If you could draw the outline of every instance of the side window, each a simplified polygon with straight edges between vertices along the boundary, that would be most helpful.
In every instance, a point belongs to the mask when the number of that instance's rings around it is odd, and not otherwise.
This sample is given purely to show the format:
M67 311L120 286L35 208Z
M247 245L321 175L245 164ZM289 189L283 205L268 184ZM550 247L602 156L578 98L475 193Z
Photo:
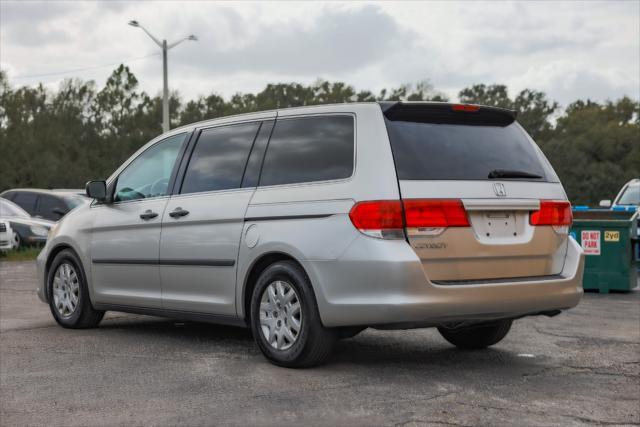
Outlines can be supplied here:
M248 123L244 124L225 126L202 130L191 156L184 178L181 194L240 188L248 156L261 123Z
M37 195L36 193L28 192L18 192L14 197L12 201L26 211L31 215L35 215L35 207L36 203Z
M68 209L63 202L63 201L55 197L46 195L40 195L38 202L38 205L36 210L36 214L46 219L57 220L59 219L67 213Z
M114 196L114 201L123 201L157 197L168 195L168 186L173 168L186 134L180 134L168 138L154 145L146 150L130 163L117 179Z
M260 186L321 181L347 178L352 175L354 162L354 119L350 116L316 116L303 118L283 119L277 120L272 136L269 142L260 179Z

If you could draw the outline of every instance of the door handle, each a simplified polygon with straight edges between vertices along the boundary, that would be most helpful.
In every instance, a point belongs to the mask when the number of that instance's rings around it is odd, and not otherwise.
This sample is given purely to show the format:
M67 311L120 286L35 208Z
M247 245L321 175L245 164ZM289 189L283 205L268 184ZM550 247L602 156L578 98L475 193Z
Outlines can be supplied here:
M140 218L144 220L149 220L154 218L158 216L158 214L150 210L148 210L141 214L140 213Z
M173 211L169 213L169 216L173 218L177 218L185 216L189 214L189 211L185 210L180 207L178 207Z

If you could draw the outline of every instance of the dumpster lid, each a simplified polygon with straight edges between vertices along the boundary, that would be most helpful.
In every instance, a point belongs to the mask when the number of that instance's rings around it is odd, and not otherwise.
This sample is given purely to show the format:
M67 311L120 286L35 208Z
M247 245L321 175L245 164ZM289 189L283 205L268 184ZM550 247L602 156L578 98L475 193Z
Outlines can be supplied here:
M589 210L573 210L573 216L574 220L612 221L618 221L627 222L633 220L637 212L603 209L591 209Z

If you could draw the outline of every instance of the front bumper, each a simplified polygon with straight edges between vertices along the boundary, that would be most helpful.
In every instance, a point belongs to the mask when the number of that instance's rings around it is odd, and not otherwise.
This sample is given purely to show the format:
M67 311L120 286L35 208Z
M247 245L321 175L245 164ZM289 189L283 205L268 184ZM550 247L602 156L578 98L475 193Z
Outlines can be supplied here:
M323 324L328 327L364 325L404 328L408 327L431 326L450 322L487 320L518 317L572 308L577 305L583 295L582 280L584 268L584 255L581 248L573 239L569 239L569 245L563 270L558 276L533 279L458 285L439 285L429 281L416 254L405 241L378 241L362 236L368 240L358 244L358 238L340 259L333 261L307 261L303 263L313 283Z

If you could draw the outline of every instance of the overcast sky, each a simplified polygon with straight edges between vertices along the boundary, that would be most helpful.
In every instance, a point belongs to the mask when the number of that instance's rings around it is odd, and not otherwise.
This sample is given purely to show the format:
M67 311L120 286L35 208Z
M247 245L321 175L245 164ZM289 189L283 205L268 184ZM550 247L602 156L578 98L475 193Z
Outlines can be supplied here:
M13 85L45 83L54 90L64 77L94 79L100 87L118 62L129 65L145 91L158 95L162 86L161 59L158 48L141 30L127 25L128 20L136 19L157 37L173 41L191 33L198 35L199 42L185 42L169 52L169 89L179 91L184 99L214 92L227 96L236 92L258 91L268 83L287 82L313 83L317 78L345 81L360 90L374 90L427 79L438 89L455 99L459 90L474 83L507 83L512 93L525 87L541 90L564 105L578 98L613 99L625 95L640 99L640 1L573 2L452 2L264 3L196 1L132 2L60 2L12 1L0 0L0 67L7 72Z

